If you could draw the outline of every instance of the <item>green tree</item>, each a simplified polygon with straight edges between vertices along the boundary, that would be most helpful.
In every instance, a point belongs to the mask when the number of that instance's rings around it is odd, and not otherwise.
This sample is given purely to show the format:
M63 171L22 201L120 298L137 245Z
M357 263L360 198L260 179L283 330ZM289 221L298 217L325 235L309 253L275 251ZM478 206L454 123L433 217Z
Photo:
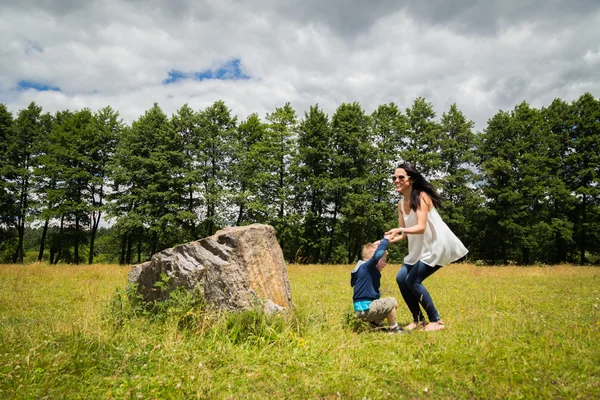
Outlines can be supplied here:
M63 231L67 226L73 247L73 257L71 261L77 265L80 261L80 247L87 238L87 229L90 225L90 215L94 212L91 200L92 190L96 189L98 183L93 181L94 163L91 153L99 151L95 147L93 141L100 140L94 129L94 117L90 109L84 109L76 112L65 112L56 119L51 139L53 147L52 155L57 163L56 174L56 192L53 197L58 199L57 213L61 220L61 224ZM63 249L61 245L56 262L61 258ZM58 243L62 244L62 237Z
M570 178L574 173L569 165L569 156L574 153L573 143L571 139L572 131L575 125L573 112L571 106L566 102L560 99L555 99L548 107L542 109L542 114L545 124L545 130L549 139L549 160L550 170L548 178L548 191L551 195L548 200L549 213L551 214L551 225L554 236L554 240L548 243L546 251L547 261L553 263L565 262L572 257L574 241L574 223L577 219L575 205L577 200L569 186Z
M473 132L474 123L468 120L454 103L447 112L443 113L440 123L441 136L440 141L440 156L441 162L440 171L442 178L435 183L445 200L441 212L446 222L457 236L461 238L468 247L472 239L478 236L474 218L481 208L482 199L475 185L478 178L475 170L477 138Z
M52 199L52 194L56 189L56 179L55 170L51 167L55 165L56 159L51 153L53 148L52 143L52 134L54 127L54 118L51 114L47 113L41 117L42 125L42 134L38 140L40 151L38 155L38 162L34 171L33 184L37 199L37 207L35 211L35 218L44 222L39 245L38 260L40 263L43 259L47 237L51 219L54 217L54 212L56 205L56 199Z
M168 119L156 102L153 107L137 120L133 122L131 127L124 130L117 147L110 171L113 188L110 198L109 216L117 218L116 229L121 237L121 252L120 263L130 263L133 244L137 238L138 258L141 259L142 239L148 235L150 254L156 253L159 249L171 246L181 239L180 222L177 217L184 185L182 179L183 157L181 139L173 129Z
M586 93L572 104L572 109L574 116L574 125L570 132L574 152L570 154L567 161L571 174L567 178L571 190L576 193L577 201L577 213L579 218L575 222L575 228L579 253L579 260L582 265L586 262L586 251L597 249L600 244L598 233L600 229L600 213L598 209L600 198L600 100L595 99L590 93Z
M440 147L440 139L441 131L439 123L435 120L436 114L431 103L428 103L423 97L418 97L413 103L412 107L406 109L407 126L406 135L406 139L404 139L405 149L401 153L404 160L414 165L422 174L430 179L435 177L441 167L442 162L439 151Z
M71 212L70 208L65 202L67 201L65 176L69 157L69 150L64 146L69 146L69 132L75 130L70 126L73 122L73 113L67 110L56 112L54 116L49 116L44 126L47 133L41 143L43 149L39 157L39 164L35 170L36 190L40 201L39 216L44 222L43 239L40 244L38 260L42 261L47 239L50 243L50 254L49 259L50 263L57 263L63 256L63 248L65 236L65 215ZM58 227L54 226L51 221L57 221Z
M114 154L118 140L123 130L124 125L117 112L108 106L101 109L94 114L92 123L93 125L89 135L85 138L85 147L89 157L85 166L89 174L88 191L88 197L91 226L90 234L88 263L92 265L95 251L95 240L104 209L104 204L106 193L109 165Z
M232 157L227 180L231 201L237 210L237 214L234 225L238 226L248 223L266 221L266 207L260 200L259 195L261 184L267 174L267 162L264 158L263 146L266 135L266 124L262 122L257 114L252 114L240 124L234 132L232 143Z
M10 251L9 241L13 235L11 229L14 223L14 217L13 206L16 202L8 179L9 169L9 162L8 149L9 141L12 136L11 130L13 129L13 117L4 104L0 103L0 197L0 262L3 262L6 257L6 252Z
M489 211L488 218L481 226L486 228L481 235L486 237L486 242L491 245L482 256L495 262L499 257L504 264L508 263L509 255L512 239L505 221L510 221L513 208L519 197L517 193L512 175L516 167L512 162L517 155L513 147L514 140L509 129L511 121L510 112L500 111L488 121L487 127L482 134L480 145L478 149L479 167L482 172L484 181L482 187L486 202L486 207ZM495 250L499 248L499 253Z
M199 113L199 130L200 134L199 151L199 167L203 198L206 205L206 211L203 223L203 235L208 236L214 234L218 228L223 225L224 221L221 216L226 209L225 189L226 185L225 179L227 167L231 159L231 139L234 134L237 122L237 117L232 115L231 111L223 101L217 101Z
M296 112L288 102L282 107L278 108L266 117L268 124L265 139L262 146L264 159L267 163L267 172L263 177L268 179L263 180L262 185L264 192L262 200L268 211L268 222L274 226L285 256L289 259L293 257L297 248L296 215L290 214L290 209L295 200L291 188L291 177L289 169L296 150L296 143L295 138L297 126Z
M12 259L13 263L23 263L24 252L23 247L26 220L32 209L32 187L31 182L34 168L37 162L39 138L42 130L41 119L42 107L38 106L33 101L28 107L19 111L17 117L14 121L14 128L8 131L5 171L5 175L8 191L15 198L14 211L18 242Z
M342 258L337 260L350 263L355 259L364 241L374 235L372 221L374 216L373 197L369 190L369 175L371 171L371 164L375 153L369 123L369 118L365 113L360 104L355 102L351 104L343 104L337 109L332 118L332 136L333 140L332 163L332 177L329 190L332 196L333 214L330 230L330 238L327 259L331 259L333 247L339 245L344 254L339 254Z
M181 201L182 206L178 213L178 219L182 221L184 227L188 232L188 239L192 240L198 237L197 227L199 210L202 204L199 193L200 189L199 184L201 180L200 159L200 141L199 118L198 113L194 112L186 103L172 116L171 121L173 128L181 139L183 157L183 162L181 182L184 188Z
M305 112L303 120L299 123L298 130L297 151L291 171L294 178L293 188L296 195L294 208L303 218L302 234L300 238L301 252L301 261L312 263L321 262L324 248L324 234L327 230L327 215L328 197L327 192L330 178L332 139L330 122L327 115L316 105L310 107L309 112Z
M502 262L507 263L510 258L529 265L533 259L539 257L539 253L532 255L532 251L538 251L552 237L551 218L545 205L549 196L548 189L548 177L550 173L550 164L548 156L550 144L548 137L545 133L540 111L531 107L524 101L510 113L500 112L488 122L488 128L482 137L480 149L481 166L485 179L483 188L493 220L487 229L496 230L497 242L501 248Z
M375 155L371 161L370 186L369 191L374 195L375 219L371 222L376 228L376 237L382 237L384 232L390 228L397 226L396 197L393 184L390 178L400 161L401 153L405 150L404 143L407 137L407 119L393 102L378 107L372 114L370 119L372 127L373 141L375 148Z

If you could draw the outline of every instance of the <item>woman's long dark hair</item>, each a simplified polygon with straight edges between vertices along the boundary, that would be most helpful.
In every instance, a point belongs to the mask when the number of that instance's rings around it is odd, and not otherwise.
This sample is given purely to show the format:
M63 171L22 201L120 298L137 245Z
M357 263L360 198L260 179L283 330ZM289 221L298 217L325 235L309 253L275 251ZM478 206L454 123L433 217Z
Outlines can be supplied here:
M410 208L416 212L419 205L421 192L424 192L428 194L436 208L441 208L442 204L442 199L437 193L435 189L413 165L405 161L396 168L400 169L404 169L409 177L413 180L410 202Z

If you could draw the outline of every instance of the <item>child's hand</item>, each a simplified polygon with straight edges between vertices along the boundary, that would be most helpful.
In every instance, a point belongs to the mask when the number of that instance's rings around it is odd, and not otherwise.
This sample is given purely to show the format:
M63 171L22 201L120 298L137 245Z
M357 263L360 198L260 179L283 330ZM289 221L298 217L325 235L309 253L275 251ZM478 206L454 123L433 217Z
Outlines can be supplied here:
M385 233L384 238L388 238L389 241L391 245L391 243L395 243L404 239L405 236L401 228L396 228L390 230Z
M393 238L389 239L389 243L391 244L396 243L401 241L405 238L405 234L403 233L399 235L395 235Z

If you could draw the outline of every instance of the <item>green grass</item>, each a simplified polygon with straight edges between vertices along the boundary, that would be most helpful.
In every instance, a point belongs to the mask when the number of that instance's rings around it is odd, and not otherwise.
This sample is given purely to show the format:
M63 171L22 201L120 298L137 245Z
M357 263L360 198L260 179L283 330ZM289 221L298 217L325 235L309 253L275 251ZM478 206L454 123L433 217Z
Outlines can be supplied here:
M600 268L561 266L549 267L480 267L465 265L448 265L425 282L448 328L444 331L396 335L352 329L346 318L351 309L350 266L288 265L295 313L266 318L254 312L216 316L197 308L186 309L186 301L178 302L179 311L153 316L127 304L123 295L129 268L109 265L93 266L0 266L0 398L84 398L88 399L241 398L348 398L352 399L407 398L526 398L600 398ZM383 296L394 296L400 301L399 322L411 322L394 280L398 265L387 265L382 280Z

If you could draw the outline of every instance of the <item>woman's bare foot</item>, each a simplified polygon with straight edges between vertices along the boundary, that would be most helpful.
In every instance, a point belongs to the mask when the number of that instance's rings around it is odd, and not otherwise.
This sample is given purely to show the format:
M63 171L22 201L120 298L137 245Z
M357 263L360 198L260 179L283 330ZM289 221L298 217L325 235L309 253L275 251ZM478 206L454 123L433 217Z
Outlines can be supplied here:
M408 325L404 327L404 330L410 331L419 329L419 330L424 328L425 327L425 323L423 322L418 322L420 323L414 322L413 322Z
M431 322L425 326L423 330L426 331L434 331L441 330L445 329L444 323L442 321L439 321L435 322Z

